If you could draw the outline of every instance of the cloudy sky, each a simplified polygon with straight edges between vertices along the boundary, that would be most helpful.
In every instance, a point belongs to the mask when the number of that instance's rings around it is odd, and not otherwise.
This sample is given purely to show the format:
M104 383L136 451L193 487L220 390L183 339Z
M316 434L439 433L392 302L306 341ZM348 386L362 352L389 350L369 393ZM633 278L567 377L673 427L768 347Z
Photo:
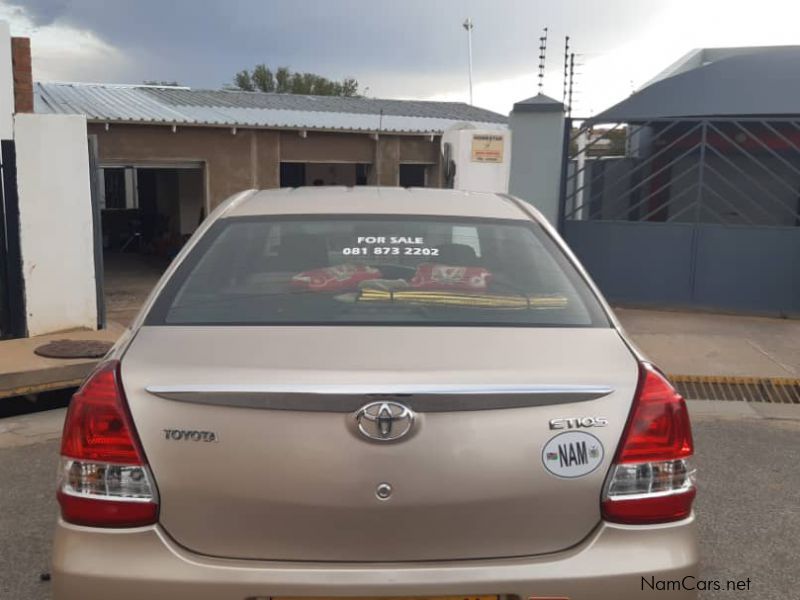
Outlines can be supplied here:
M616 103L693 47L800 44L800 0L443 0L0 0L0 19L9 20L13 34L32 37L34 79L43 80L139 83L145 80L174 80L193 87L218 88L230 82L235 71L260 63L312 71L333 78L355 76L368 96L454 100L467 100L467 71L466 34L460 24L468 15L474 20L474 103L507 114L513 102L536 94L538 42L542 27L550 27L545 92L559 99L562 95L564 36L569 35L580 64L576 77L575 114L586 117Z

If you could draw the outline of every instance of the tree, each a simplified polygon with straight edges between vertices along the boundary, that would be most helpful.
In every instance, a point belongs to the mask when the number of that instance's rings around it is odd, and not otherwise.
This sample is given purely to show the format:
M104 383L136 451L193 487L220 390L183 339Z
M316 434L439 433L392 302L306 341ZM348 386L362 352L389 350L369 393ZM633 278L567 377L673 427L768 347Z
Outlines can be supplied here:
M352 97L358 94L358 81L354 78L346 78L341 81L334 81L316 74L307 72L293 72L287 67L279 67L274 72L263 63L254 67L252 71L245 69L235 74L233 82L236 90L271 92L291 94L299 94Z
M281 93L290 93L290 87L289 83L291 76L289 69L286 67L279 67L276 71L275 75L276 81L276 92Z
M343 89L341 95L344 96L353 96L357 95L359 85L357 79L349 77L344 79L342 83Z
M267 92L275 92L275 79L271 70L263 64L261 64L254 67L251 78L253 86L260 91Z
M234 75L234 85L239 89L246 91L254 91L255 89L251 76L248 70L242 70Z

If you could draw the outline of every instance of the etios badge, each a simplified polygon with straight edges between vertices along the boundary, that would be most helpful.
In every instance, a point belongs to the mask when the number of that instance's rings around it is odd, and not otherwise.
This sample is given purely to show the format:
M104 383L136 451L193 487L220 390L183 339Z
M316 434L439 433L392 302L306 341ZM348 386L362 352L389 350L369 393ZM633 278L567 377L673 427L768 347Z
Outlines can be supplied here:
M585 476L592 472L602 463L604 456L604 448L599 439L588 433L577 431L568 431L555 436L548 441L542 452L542 460L545 467L550 473L563 478L573 478Z
M406 436L412 429L416 414L408 407L400 403L392 401L376 401L368 404L360 408L355 415L358 431L369 439L379 441L394 441Z

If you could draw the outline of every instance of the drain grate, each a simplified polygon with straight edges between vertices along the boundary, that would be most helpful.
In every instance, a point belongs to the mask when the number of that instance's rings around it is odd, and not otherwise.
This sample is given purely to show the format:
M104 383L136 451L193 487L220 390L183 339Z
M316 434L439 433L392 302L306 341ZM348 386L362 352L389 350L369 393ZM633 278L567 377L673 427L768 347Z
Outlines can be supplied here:
M800 379L708 376L671 375L670 379L684 398L692 400L720 400L788 404L800 404Z

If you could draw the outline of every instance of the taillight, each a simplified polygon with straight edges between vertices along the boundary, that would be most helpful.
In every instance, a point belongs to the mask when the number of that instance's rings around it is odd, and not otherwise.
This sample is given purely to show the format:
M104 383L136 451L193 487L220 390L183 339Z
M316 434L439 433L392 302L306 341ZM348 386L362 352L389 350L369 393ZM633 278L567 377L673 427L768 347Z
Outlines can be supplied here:
M662 523L684 519L690 515L695 493L695 473L690 461L694 449L688 411L684 400L661 373L648 364L641 364L638 386L631 413L606 483L602 506L603 516L607 521L630 524Z
M119 376L119 361L108 361L97 368L72 398L65 422L62 440L58 499L63 520L74 524L103 527L134 527L155 523L158 515L158 505L153 484L127 408Z

